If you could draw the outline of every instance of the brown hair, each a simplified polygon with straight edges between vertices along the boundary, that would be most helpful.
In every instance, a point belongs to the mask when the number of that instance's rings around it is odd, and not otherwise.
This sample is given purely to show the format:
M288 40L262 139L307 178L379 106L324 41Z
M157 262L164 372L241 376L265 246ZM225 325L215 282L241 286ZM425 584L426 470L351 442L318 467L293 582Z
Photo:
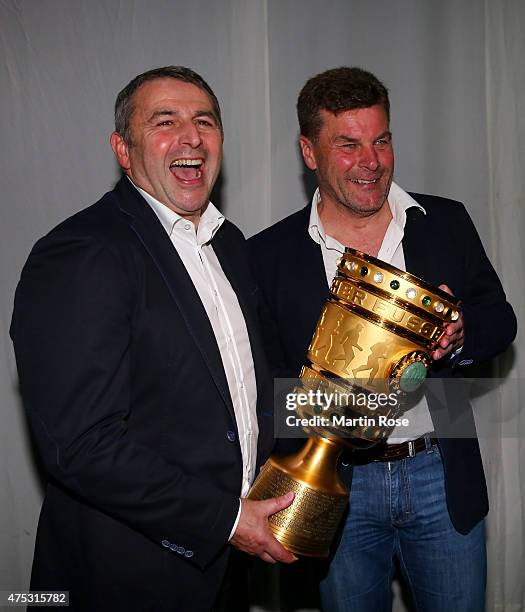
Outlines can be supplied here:
M387 88L373 74L357 67L340 67L326 71L309 79L300 92L297 103L297 111L301 135L313 141L317 140L322 124L320 113L322 109L337 115L342 112L379 105L383 106L389 121L390 115L390 106Z

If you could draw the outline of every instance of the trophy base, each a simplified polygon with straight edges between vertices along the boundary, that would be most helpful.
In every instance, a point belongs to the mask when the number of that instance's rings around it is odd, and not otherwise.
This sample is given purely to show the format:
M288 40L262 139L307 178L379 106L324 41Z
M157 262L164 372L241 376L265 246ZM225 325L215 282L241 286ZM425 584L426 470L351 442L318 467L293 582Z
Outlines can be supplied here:
M328 556L330 547L348 502L348 490L340 481L337 475L337 460L342 450L339 441L325 438L310 438L302 450L295 454L284 457L272 456L263 467L247 498L254 500L261 500L283 495L290 491L294 491L295 499L289 507L269 517L269 526L274 535L286 549L298 555L323 558Z

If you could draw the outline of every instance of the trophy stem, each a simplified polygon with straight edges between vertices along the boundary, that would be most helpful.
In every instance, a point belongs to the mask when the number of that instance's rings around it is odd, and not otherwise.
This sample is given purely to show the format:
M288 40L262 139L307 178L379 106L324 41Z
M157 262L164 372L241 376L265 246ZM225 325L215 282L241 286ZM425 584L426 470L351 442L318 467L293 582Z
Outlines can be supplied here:
M340 481L337 475L337 461L344 447L338 440L319 437L309 439L304 447L297 453L284 457L272 456L263 467L249 494L249 499L260 500L282 495L291 490L295 493L295 498L291 506L269 517L269 525L276 538L290 551L297 554L314 557L328 557L330 545L336 532L348 501L348 490Z

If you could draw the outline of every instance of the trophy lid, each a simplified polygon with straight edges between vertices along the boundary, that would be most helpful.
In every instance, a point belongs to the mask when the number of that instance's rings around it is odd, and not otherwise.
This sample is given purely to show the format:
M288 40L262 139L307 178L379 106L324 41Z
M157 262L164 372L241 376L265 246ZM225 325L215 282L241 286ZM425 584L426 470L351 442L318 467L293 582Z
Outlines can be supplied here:
M458 298L430 284L418 277L361 251L346 246L345 252L338 262L337 277L348 278L358 284L366 283L369 290L393 299L399 299L445 321L454 321L458 319L460 302Z

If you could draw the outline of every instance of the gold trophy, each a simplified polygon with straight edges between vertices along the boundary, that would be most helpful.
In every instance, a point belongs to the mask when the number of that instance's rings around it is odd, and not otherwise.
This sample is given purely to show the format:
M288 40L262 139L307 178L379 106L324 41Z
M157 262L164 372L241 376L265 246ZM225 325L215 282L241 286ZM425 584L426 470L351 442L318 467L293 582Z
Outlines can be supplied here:
M359 251L348 248L339 261L336 274L307 353L307 361L300 373L300 385L293 392L318 400L297 405L296 412L309 439L300 452L284 457L272 456L262 468L248 495L249 499L260 500L284 494L291 490L296 494L291 506L271 516L268 524L276 538L290 551L303 556L326 557L348 501L348 490L337 477L337 460L344 449L367 448L388 437L403 411L403 397L419 388L424 381L431 362L431 353L438 345L448 323L459 319L458 299L414 276ZM327 397L344 399L328 406L318 399ZM386 398L381 405L376 400Z

